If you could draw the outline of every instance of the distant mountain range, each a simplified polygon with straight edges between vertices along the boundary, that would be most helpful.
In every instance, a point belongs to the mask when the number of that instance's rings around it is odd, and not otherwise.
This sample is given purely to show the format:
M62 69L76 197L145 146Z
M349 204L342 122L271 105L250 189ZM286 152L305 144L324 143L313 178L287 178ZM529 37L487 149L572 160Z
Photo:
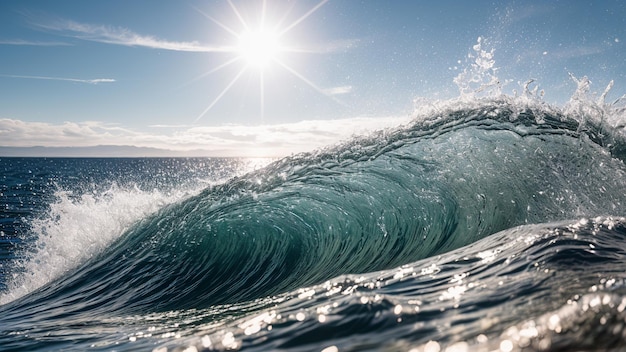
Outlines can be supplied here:
M82 147L44 147L40 146L28 147L14 147L0 146L0 157L100 157L201 157L234 156L232 155L225 155L219 151L196 150L184 151L178 151L163 149L143 147L125 146L101 145L100 146Z

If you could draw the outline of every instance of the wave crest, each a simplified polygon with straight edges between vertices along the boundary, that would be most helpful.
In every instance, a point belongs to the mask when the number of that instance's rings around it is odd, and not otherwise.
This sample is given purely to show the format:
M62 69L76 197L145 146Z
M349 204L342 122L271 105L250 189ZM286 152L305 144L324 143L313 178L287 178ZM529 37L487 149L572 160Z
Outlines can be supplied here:
M163 208L134 226L109 247L75 272L49 288L48 297L78 294L92 307L114 306L129 312L197 308L244 301L273 295L349 273L361 273L391 268L467 245L496 232L518 225L602 214L608 209L622 214L626 209L621 192L626 186L626 168L603 145L607 137L597 130L581 128L579 120L535 106L533 110L505 99L474 102L475 106L416 120L412 125L354 140L340 146L283 159L262 169L206 189L198 195Z

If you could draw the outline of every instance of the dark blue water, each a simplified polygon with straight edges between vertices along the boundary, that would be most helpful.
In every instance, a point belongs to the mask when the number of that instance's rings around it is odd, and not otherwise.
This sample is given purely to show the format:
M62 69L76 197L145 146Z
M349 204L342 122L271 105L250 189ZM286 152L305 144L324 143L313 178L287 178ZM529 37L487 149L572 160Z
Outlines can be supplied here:
M246 159L0 159L3 172L2 204L0 344L4 350L231 350L353 351L357 350L468 351L559 350L620 350L626 347L625 311L626 247L626 178L621 131L606 124L606 116L584 115L522 100L501 99L453 105L419 118L408 126L355 139L335 147L278 160L255 170Z

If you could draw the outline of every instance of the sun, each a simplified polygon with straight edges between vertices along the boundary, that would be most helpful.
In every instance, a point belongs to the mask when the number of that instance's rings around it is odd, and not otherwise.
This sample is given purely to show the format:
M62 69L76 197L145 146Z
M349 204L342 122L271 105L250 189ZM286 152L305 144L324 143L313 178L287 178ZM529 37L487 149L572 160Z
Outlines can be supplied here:
M281 21L272 24L267 15L267 0L262 1L258 17L257 27L253 27L254 21L245 18L232 1L228 0L228 4L237 18L242 29L240 32L235 30L237 23L228 25L223 23L198 9L195 9L234 37L233 45L226 47L219 51L232 54L233 57L203 75L208 75L239 62L243 62L243 66L226 85L223 89L211 103L195 120L196 123L214 107L220 100L235 84L246 71L257 71L260 82L260 115L262 120L264 113L265 71L269 69L270 63L285 70L322 94L327 94L284 61L280 54L292 52L294 53L305 52L300 48L291 47L280 41L284 35L314 13L330 0L320 0L316 5L294 21L286 25Z
M279 42L279 37L277 33L273 31L261 28L253 31L247 29L239 35L238 40L237 52L246 62L250 66L259 69L265 69L270 62L276 59L282 48Z

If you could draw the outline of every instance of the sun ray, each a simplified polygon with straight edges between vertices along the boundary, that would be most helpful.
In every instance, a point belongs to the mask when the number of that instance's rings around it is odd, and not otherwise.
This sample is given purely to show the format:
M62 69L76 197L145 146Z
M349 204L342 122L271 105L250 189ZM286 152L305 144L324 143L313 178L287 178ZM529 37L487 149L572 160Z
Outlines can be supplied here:
M280 60L276 59L275 62L288 71L293 75L301 80L315 90L321 94L329 98L337 103L342 106L348 107L348 105L339 100L335 97L329 94L304 76Z
M265 0L263 0L262 3L261 16L260 23L260 27L263 28L265 24L265 18L267 5L267 1Z
M248 25L241 15L239 11L236 7L232 2L231 0L228 0L228 3L232 9L239 20L246 30L249 30L249 26Z
M196 122L200 120L228 91L235 83L246 70L246 67L243 67L238 73L230 82L207 108L196 118L194 122Z
M178 87L179 89L183 87L185 87L201 79L222 69L242 59L239 57L234 57L229 60L210 70L194 78Z
M216 67L202 75L205 76L211 74L220 70L224 68L241 59L240 57L234 57L228 61Z
M264 112L265 108L264 95L265 95L264 88L264 75L262 70L260 73L260 93L261 117L261 121L263 124L264 120Z
M238 33L229 27L219 21L213 17L207 14L194 6L194 9L201 14L211 21L216 24L227 32L231 34L235 37L237 37Z
M315 12L326 3L330 0L323 0L305 14L288 26L279 32L280 37L281 36L303 21L308 17Z

